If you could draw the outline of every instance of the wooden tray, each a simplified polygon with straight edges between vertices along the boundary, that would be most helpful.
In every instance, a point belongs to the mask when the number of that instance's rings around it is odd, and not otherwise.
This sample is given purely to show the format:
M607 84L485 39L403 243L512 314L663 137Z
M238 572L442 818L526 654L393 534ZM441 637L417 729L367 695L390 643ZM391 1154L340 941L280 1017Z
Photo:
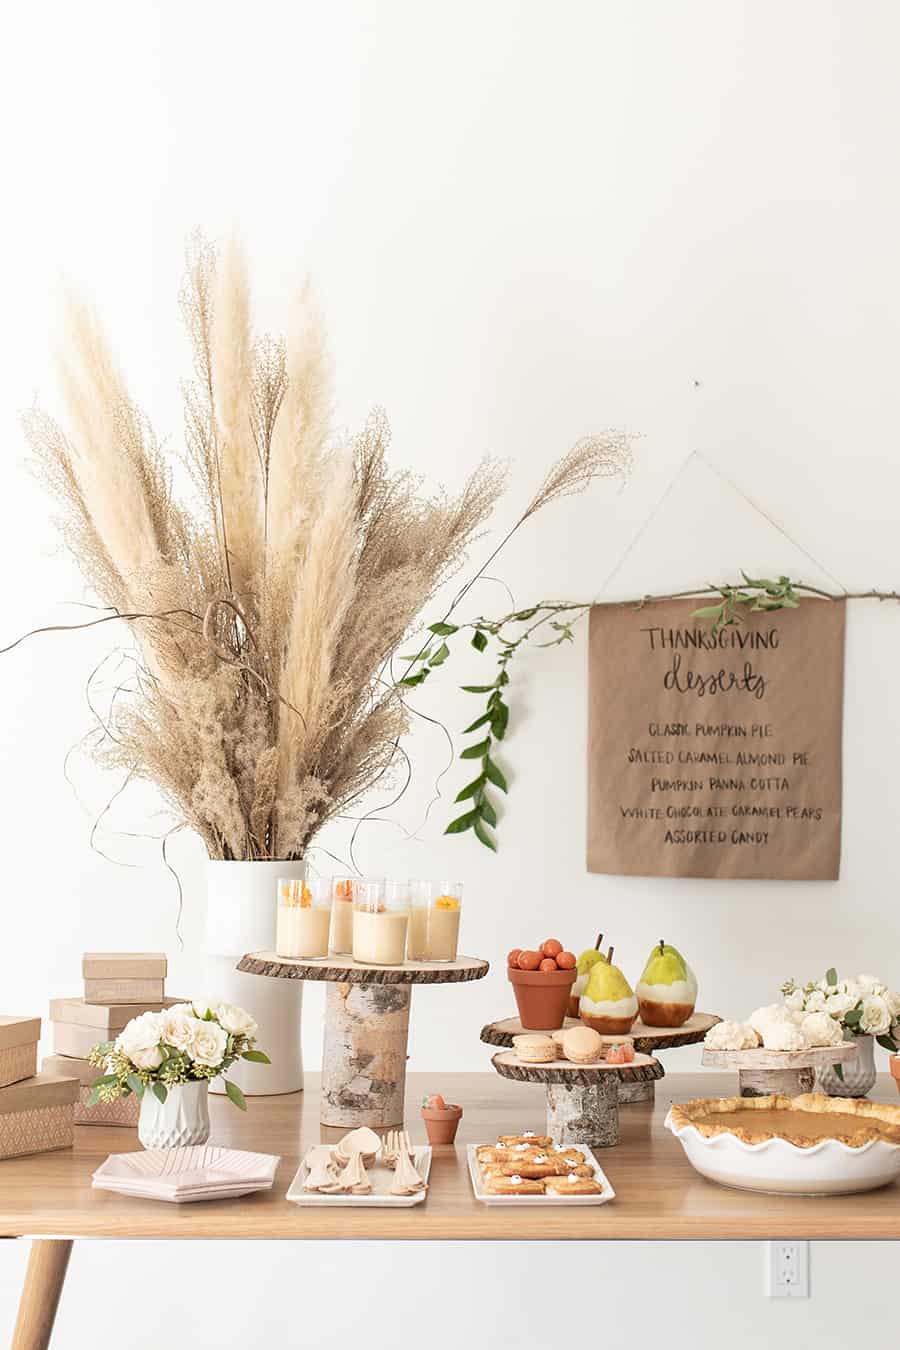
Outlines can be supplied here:
M640 1020L636 1021L631 1031L625 1036L604 1036L602 1040L611 1044L627 1039L633 1039L636 1051L646 1054L654 1054L658 1051L702 1042L710 1028L720 1022L721 1017L697 1011L679 1028L653 1028L645 1026ZM516 1016L485 1025L482 1029L480 1039L487 1044L510 1048L514 1037L526 1031ZM565 1018L563 1029L583 1025L579 1019Z
M262 951L245 954L236 969L259 976L350 984L370 984L389 985L457 983L478 980L488 973L489 963L483 959L460 955L456 961L439 963L409 962L394 966L370 965L356 962L349 955L333 956L317 961L296 960L278 956L275 952Z

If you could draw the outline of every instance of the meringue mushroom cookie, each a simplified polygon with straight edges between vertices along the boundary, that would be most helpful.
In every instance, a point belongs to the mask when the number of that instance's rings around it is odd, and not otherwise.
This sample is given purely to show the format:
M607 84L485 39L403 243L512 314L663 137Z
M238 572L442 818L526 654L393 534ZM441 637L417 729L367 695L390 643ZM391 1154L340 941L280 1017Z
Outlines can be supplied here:
M774 1022L793 1022L794 1018L790 1009L785 1004L774 1004L761 1007L755 1010L747 1020L762 1038L766 1026Z
M588 1064L597 1062L604 1057L604 1045L601 1035L589 1026L572 1027L563 1033L562 1048L565 1058L574 1063Z
M662 940L651 952L635 991L638 1000L640 1020L649 1027L676 1028L688 1020L694 1012L698 989L696 977L679 951Z
M809 1044L807 1038L802 1029L792 1021L775 1020L765 1024L762 1035L763 1048L775 1051L798 1051L807 1049Z
M713 1026L706 1035L704 1043L709 1049L727 1051L741 1051L759 1047L761 1038L755 1028L748 1023L725 1020Z
M518 1058L523 1063L552 1063L557 1057L557 1044L549 1035L533 1034L524 1034L513 1037L513 1047Z
M841 1025L829 1014L825 1012L814 1012L805 1014L800 1029L806 1038L807 1044L811 1047L832 1047L842 1044L844 1039Z

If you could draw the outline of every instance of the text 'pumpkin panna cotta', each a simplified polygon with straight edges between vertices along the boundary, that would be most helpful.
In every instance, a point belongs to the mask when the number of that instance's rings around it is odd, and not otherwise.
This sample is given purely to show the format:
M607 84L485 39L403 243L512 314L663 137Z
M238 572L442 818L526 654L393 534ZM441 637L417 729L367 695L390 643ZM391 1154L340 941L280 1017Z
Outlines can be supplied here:
M661 940L651 952L636 987L640 1018L646 1026L676 1028L688 1020L695 1010L698 987L696 977L679 951Z

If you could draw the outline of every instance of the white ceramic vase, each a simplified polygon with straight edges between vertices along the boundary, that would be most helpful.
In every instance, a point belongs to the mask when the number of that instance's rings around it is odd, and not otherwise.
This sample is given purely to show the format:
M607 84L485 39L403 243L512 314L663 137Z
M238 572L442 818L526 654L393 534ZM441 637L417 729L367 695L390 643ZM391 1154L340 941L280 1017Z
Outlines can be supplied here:
M194 1081L168 1088L165 1102L160 1101L150 1086L145 1089L141 1102L138 1126L138 1133L141 1144L147 1149L172 1148L206 1143L209 1137L210 1127L208 1108L208 1085L206 1081Z
M256 951L274 952L276 935L277 879L281 877L303 880L306 872L305 863L280 861L232 861L210 860L206 863L207 899L205 986L202 997L244 1007L258 1022L257 1044L271 1059L269 1066L238 1061L227 1074L247 1096L291 1093L304 1088L301 1039L302 981L276 979L251 975L234 969L243 955ZM225 1093L222 1077L209 1084L212 1092Z
M867 1095L875 1084L877 1075L874 1054L874 1038L870 1035L853 1036L845 1030L845 1039L854 1041L857 1051L856 1058L842 1065L842 1077L838 1075L831 1066L818 1071L816 1086L818 1090L834 1097L862 1097Z

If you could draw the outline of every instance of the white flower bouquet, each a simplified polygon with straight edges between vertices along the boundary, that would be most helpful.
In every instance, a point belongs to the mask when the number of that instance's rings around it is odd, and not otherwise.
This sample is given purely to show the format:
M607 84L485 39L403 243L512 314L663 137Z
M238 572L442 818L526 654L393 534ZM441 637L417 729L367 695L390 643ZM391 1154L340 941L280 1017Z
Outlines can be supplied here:
M142 1098L148 1087L161 1103L166 1101L169 1089L196 1081L208 1081L225 1073L239 1059L268 1064L270 1058L255 1046L257 1023L245 1010L228 1004L209 1005L196 1002L174 1005L160 1013L146 1012L130 1020L114 1042L99 1042L89 1052L89 1062L105 1072L92 1085L88 1106L115 1101L132 1093ZM228 1098L241 1109L246 1109L246 1101L238 1085L226 1079L225 1087Z
M896 1054L900 1045L900 995L874 976L862 974L850 979L839 980L835 968L830 968L822 980L798 986L792 978L780 987L786 1006L794 1012L826 1013L840 1025L846 1036L872 1035L883 1048Z

